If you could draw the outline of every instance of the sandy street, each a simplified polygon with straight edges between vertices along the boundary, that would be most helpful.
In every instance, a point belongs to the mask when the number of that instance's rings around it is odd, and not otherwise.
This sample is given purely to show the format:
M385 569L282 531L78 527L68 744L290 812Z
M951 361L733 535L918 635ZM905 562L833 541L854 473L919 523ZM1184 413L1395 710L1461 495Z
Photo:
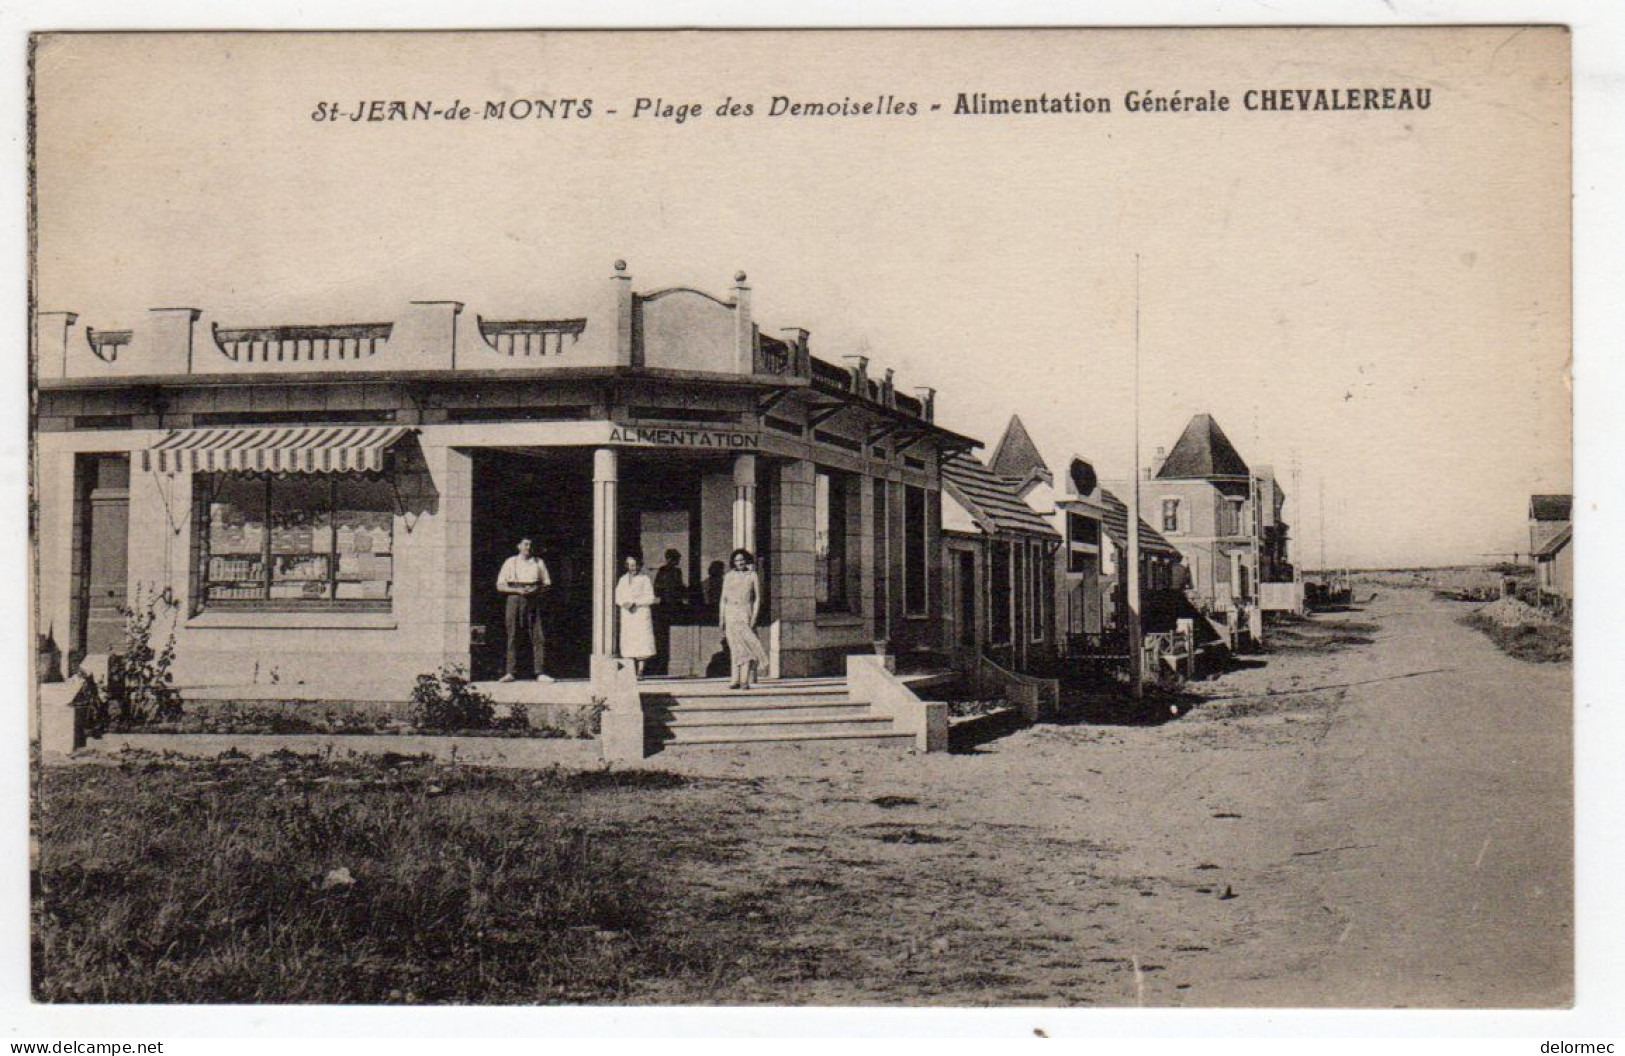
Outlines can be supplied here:
M694 822L732 849L726 860L692 868L684 882L739 895L781 928L783 948L811 967L791 978L772 971L741 981L734 1000L803 1003L1087 1004L1457 1007L1564 1006L1572 997L1571 668L1514 661L1456 619L1465 608L1420 590L1384 589L1358 612L1322 615L1281 637L1263 663L1197 686L1203 701L1186 716L1157 726L1038 726L959 755L896 758L870 753L731 752L651 759L654 766L725 779L690 786ZM643 1000L681 1000L682 994L649 992Z

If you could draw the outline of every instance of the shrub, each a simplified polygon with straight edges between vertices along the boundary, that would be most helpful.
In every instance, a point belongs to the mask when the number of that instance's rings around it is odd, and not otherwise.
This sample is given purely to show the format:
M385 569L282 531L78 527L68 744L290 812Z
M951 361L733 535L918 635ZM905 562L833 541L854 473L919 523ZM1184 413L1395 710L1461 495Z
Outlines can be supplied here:
M179 604L168 591L156 591L138 584L129 603L119 609L125 620L122 642L109 663L108 683L93 710L89 720L93 730L105 730L109 725L136 726L179 720L183 712L181 694L173 683L172 669L175 658L175 617ZM154 647L154 639L161 623L169 625L162 646Z
M1544 620L1501 623L1482 610L1465 615L1460 622L1484 632L1503 652L1519 660L1538 663L1559 663L1572 661L1572 637L1568 627L1558 622Z
M494 725L495 714L491 697L473 687L465 670L458 665L448 664L435 673L419 675L411 695L411 719L414 725L422 729L444 731L487 729Z

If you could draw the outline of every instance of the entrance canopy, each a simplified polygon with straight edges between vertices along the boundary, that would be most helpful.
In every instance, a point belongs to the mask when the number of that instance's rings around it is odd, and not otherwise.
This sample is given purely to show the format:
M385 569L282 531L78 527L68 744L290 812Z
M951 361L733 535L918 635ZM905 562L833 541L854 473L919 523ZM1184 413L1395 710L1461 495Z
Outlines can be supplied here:
M381 472L385 453L412 429L405 426L329 426L317 427L263 428L259 427L174 430L142 454L143 470L174 474L185 470L208 472Z

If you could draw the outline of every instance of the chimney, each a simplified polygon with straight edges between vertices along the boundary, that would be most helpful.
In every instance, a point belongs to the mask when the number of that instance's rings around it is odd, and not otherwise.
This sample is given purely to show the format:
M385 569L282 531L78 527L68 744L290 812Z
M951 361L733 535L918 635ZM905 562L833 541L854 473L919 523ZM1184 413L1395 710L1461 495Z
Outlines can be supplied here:
M810 332L800 326L780 329L784 340L791 345L792 350L789 371L792 376L805 377L810 376L809 347Z
M78 320L77 314L69 312L42 312L35 312L35 344L39 378L59 379L69 376L68 364L70 341Z
M888 407L895 407L895 394L894 369L888 367L884 373L881 389L881 402Z
M1166 460L1166 448L1162 446L1158 446L1150 466L1146 474L1147 479L1155 476L1161 469Z
M842 357L847 366L850 377L850 383L852 390L862 396L867 396L867 371L869 360L867 356L853 354Z
M936 392L935 388L922 386L913 389L921 404L921 417L926 421L934 421L934 399Z
M633 298L631 277L627 272L627 261L618 258L614 263L614 273L611 277L611 309L614 317L609 321L613 338L613 352L611 363L620 366L633 366Z
M736 319L736 371L742 374L754 374L756 365L756 333L752 314L751 287L747 285L747 274L743 270L736 272L734 292Z
M139 370L156 374L187 374L193 370L194 328L202 313L199 308L149 308L146 323L148 344L142 351L145 355L145 362L141 364Z

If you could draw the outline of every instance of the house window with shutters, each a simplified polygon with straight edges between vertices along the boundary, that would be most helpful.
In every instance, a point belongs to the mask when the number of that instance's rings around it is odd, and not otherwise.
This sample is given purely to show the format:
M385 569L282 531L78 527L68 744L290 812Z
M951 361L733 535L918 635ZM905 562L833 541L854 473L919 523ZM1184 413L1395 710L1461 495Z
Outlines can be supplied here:
M1176 533L1180 531L1179 519L1180 513L1180 500L1176 498L1164 498L1161 507L1162 516L1161 531L1165 533Z

